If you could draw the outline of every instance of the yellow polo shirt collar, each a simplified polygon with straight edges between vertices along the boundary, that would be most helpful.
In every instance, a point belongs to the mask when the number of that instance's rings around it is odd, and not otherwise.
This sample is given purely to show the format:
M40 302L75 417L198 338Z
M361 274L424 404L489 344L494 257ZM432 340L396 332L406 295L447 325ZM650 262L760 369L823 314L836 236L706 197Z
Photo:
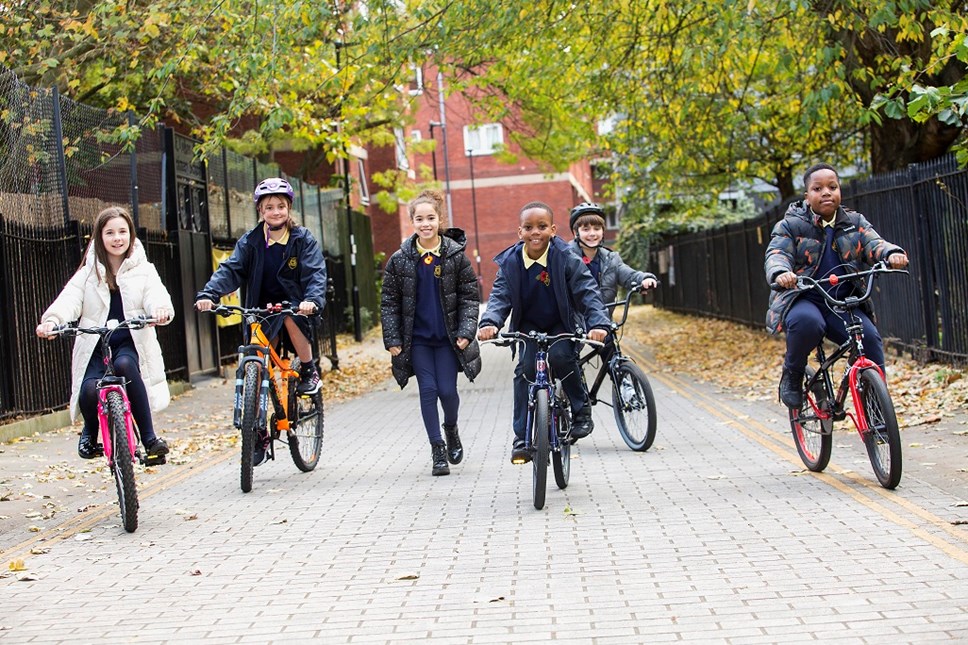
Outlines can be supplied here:
M428 253L432 254L438 257L440 256L441 242L433 249L429 249L422 247L418 239L416 242L416 246L418 253L421 257Z
M527 253L526 245L522 245L522 250L524 266L527 271L533 264L537 263L546 269L548 265L548 254L550 247L550 243L544 252L539 258L535 259L530 258Z
M284 245L288 243L290 235L290 231L287 226L282 237L278 240L274 240L270 237L268 225L264 223L264 234L266 241L266 247L276 244L280 244Z

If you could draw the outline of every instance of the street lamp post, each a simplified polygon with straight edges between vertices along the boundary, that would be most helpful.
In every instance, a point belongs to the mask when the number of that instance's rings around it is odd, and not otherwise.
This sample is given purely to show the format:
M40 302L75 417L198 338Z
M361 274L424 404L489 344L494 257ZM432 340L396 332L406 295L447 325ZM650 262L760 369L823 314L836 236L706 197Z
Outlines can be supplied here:
M431 155L433 175L434 181L437 182L438 180L438 175L436 161L436 152L435 154L436 144L431 150ZM430 138L435 141L434 134L435 127L439 127L441 125L439 122L429 121Z
M479 300L483 298L483 284L481 268L480 243L477 214L476 199L476 194L474 176L474 154L473 149L467 149L467 153L469 158L471 194L472 200L472 212L474 232L474 241L475 247L474 252L476 267L479 296Z

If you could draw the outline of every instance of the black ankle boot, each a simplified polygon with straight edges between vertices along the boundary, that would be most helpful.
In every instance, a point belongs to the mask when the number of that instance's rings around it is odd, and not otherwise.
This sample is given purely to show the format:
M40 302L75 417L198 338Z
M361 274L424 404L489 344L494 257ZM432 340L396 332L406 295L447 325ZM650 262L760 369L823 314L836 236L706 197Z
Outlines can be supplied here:
M459 437L457 425L452 426L442 425L446 437L447 457L450 463L455 465L461 463L463 456L463 451L461 442Z
M433 462L432 475L434 476L449 475L450 471L447 461L447 450L444 442L440 440L440 442L432 444L432 458Z
M798 409L802 406L803 400L803 373L798 373L783 367L781 378L778 389L780 400L789 408L794 409Z

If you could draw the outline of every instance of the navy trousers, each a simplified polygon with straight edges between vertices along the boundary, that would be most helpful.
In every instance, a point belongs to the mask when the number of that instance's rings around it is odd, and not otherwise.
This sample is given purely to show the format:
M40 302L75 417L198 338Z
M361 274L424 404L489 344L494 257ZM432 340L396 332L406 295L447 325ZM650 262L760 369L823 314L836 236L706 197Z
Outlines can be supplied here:
M573 341L564 340L554 344L549 352L548 360L554 376L562 379L562 386L570 401L573 414L578 412L587 404L587 394L580 378L576 345ZM537 349L533 342L527 341L521 347L518 363L516 367L513 388L514 395L513 414L513 428L516 438L523 440L526 433L528 405L528 393L529 383L535 380L535 356Z
M411 362L418 385L421 412L430 444L442 442L439 418L438 399L444 413L444 424L448 426L457 426L460 399L457 389L457 377L459 365L455 350L448 345L432 345L414 344L411 348Z
M155 436L147 391L141 376L139 356L132 342L128 342L112 350L114 373L127 379L127 393L133 417L139 431L142 443L146 445L154 440ZM96 384L104 374L103 355L98 347L90 359L81 385L79 397L79 406L84 422L83 434L97 441L99 425L97 410L98 400Z
M812 350L817 347L825 336L835 343L842 343L847 340L845 317L849 314L839 314L824 306L820 306L808 299L800 297L792 306L785 316L786 340L786 353L784 363L785 368L796 373L803 373ZM866 356L884 370L884 356L882 339L876 327L867 315L861 311L856 311L862 321L864 336L863 343Z

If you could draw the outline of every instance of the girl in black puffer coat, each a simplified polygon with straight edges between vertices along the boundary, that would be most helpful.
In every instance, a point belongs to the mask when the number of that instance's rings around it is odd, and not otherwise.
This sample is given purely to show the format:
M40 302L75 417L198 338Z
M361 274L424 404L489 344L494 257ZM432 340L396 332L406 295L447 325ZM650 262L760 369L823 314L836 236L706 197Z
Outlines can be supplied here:
M402 389L413 375L417 377L422 417L432 449L432 475L449 475L448 461L455 465L463 459L463 451L458 432L459 396L457 390L457 372L462 371L472 382L481 369L481 360L476 335L479 312L479 291L475 272L464 251L466 243L463 230L443 228L443 198L438 191L421 192L409 205L408 210L415 231L388 260L384 272L381 304L384 345L391 354L392 372ZM439 428L438 399L443 409L445 443Z

